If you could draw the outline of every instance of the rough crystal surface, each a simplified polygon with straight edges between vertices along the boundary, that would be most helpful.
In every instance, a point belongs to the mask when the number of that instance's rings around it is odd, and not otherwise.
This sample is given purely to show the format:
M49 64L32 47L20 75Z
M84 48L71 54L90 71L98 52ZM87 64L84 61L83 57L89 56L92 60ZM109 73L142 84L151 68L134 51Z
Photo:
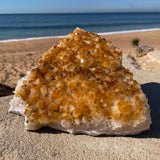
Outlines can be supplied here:
M21 82L20 86L16 88L15 97L20 97L22 100L25 107L25 111L24 114L27 119L27 123L37 123L45 125L48 125L53 122L58 121L76 125L93 123L103 118L103 120L117 121L121 123L132 123L139 119L146 111L147 98L141 90L140 85L133 79L133 75L128 71L130 70L124 68L121 63L122 55L121 51L112 45L112 43L91 32L87 32L78 28L64 39L60 39L60 44L51 48L50 50L45 52L38 62L35 68L33 68Z

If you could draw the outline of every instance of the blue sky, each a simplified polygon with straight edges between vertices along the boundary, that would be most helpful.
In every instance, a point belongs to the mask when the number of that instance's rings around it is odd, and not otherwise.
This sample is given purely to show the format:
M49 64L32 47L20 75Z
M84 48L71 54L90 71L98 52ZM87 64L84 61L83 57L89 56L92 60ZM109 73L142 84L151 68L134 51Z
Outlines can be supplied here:
M0 13L53 13L80 12L109 12L138 11L160 11L160 0L0 0Z

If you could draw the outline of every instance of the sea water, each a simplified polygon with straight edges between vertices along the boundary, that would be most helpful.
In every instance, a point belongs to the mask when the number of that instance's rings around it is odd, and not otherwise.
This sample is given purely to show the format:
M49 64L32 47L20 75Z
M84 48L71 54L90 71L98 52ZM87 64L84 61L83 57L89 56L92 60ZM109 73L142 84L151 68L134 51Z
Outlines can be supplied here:
M64 36L73 31L77 27L89 31L95 32L101 34L106 34L130 32L135 31L158 30L160 29L160 12L135 12L133 13L81 13L51 14L0 14L0 41L16 40L21 39L29 39L43 37L47 37Z

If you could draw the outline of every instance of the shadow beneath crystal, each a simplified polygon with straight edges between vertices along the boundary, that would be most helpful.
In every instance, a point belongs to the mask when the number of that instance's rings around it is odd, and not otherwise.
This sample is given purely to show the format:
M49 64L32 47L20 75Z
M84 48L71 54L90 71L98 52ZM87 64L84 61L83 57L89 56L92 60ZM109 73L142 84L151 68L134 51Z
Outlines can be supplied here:
M9 95L13 95L14 88L12 88L8 86L1 83L0 84L0 97L9 96Z
M48 133L49 134L57 134L66 133L66 132L59 130L54 129L49 127L43 127L38 130L36 132L42 134ZM35 132L36 131L29 131L31 132Z
M151 114L152 123L150 129L150 130L143 132L137 135L131 136L113 136L101 135L96 137L123 137L140 138L160 138L160 84L158 83L152 83L154 82L150 83L142 84L141 87L143 91L146 95L148 99L148 102L150 106ZM37 131L39 133L47 133L56 134L67 133L62 131L61 131L49 128L50 127L44 127ZM75 135L85 135L80 133ZM68 132L67 134L69 134Z
M142 138L160 138L160 83L156 83L152 82L150 83L142 84L141 87L143 91L146 95L147 99L148 97L148 102L150 106L151 114L152 123L150 128L151 129L145 132L142 132L142 133L136 136L133 137Z
M160 138L160 84L158 83L157 83L151 82L153 83L149 83L143 84L141 85L141 89L142 89L148 99L148 102L150 106L151 114L152 123L150 127L150 130L146 131L143 132L137 135L129 136L108 136L102 135L99 137L123 137L140 138Z

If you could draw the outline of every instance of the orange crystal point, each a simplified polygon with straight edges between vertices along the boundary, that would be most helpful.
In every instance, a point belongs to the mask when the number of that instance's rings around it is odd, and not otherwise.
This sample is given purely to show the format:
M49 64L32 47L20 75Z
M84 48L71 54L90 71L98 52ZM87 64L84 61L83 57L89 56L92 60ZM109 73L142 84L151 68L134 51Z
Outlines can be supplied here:
M147 98L140 89L140 85L133 79L133 74L126 69L122 67L121 61L122 59L122 52L112 45L111 41L104 40L98 35L91 32L87 32L77 28L64 39L61 39L58 46L53 47L40 58L36 68L32 69L25 80L22 81L21 87L17 88L15 94L16 97L21 97L26 107L24 115L25 115L30 123L35 121L41 123L46 122L42 125L59 120L78 124L101 119L102 117L107 120L118 121L122 123L129 123L135 121L140 118L142 114L146 111Z

